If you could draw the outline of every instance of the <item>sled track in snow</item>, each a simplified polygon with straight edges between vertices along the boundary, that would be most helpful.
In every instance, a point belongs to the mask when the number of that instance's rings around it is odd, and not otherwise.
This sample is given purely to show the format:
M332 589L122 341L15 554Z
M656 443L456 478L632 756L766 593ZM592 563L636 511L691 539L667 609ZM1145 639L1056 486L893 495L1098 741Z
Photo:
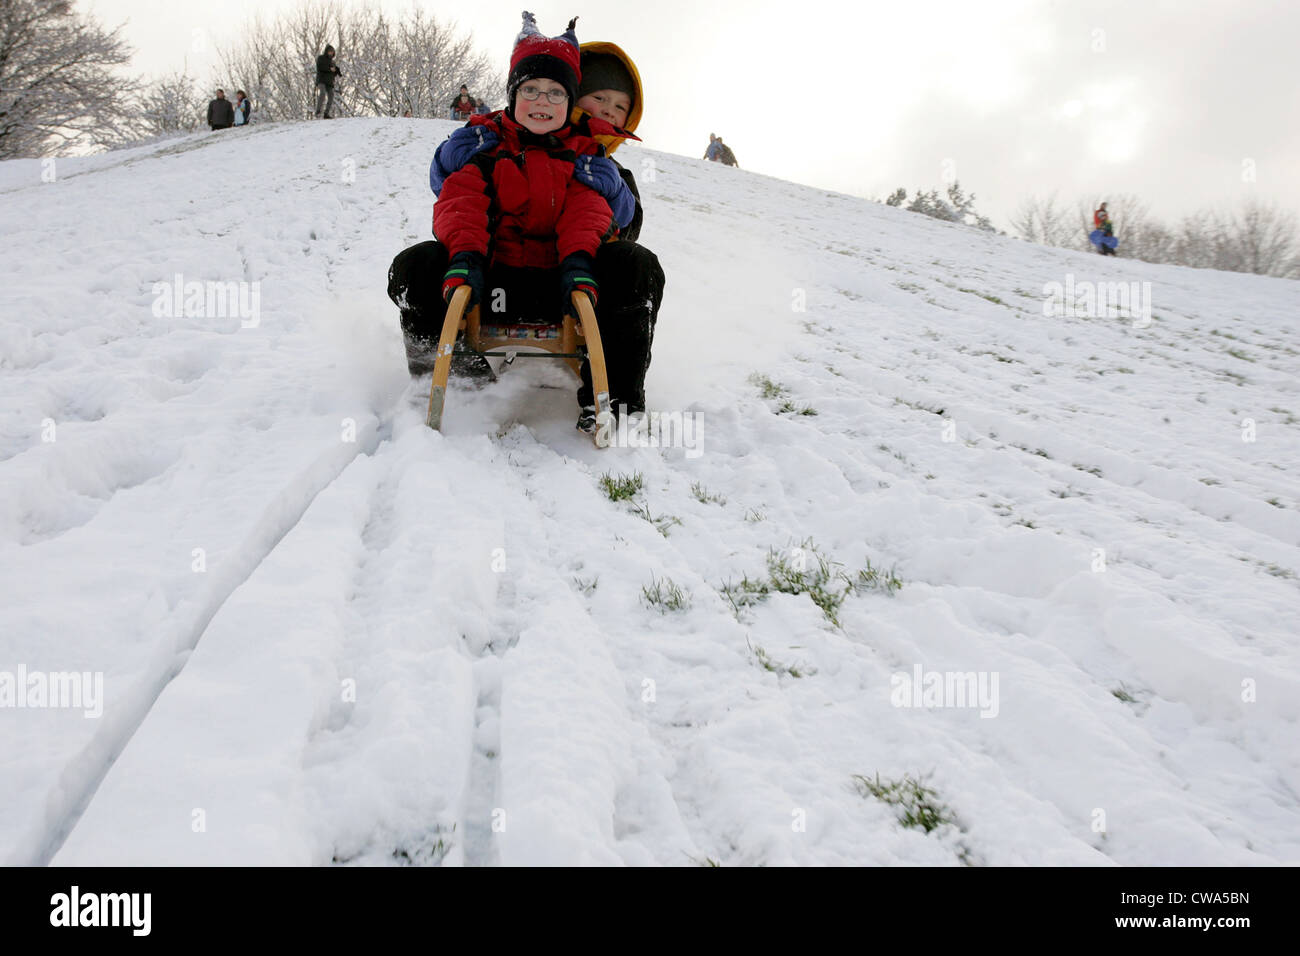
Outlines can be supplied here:
M191 620L178 624L171 640L163 642L137 692L128 696L119 710L115 710L83 750L64 767L59 779L60 787L46 808L47 829L25 846L20 846L7 862L16 866L48 866L93 800L97 790L170 683L180 674L211 623L230 598L257 570L301 520L316 498L361 454L373 456L391 429L391 413L384 420L372 419L359 424L356 443L344 443L322 454L273 497L253 530L228 565L215 575L206 598Z

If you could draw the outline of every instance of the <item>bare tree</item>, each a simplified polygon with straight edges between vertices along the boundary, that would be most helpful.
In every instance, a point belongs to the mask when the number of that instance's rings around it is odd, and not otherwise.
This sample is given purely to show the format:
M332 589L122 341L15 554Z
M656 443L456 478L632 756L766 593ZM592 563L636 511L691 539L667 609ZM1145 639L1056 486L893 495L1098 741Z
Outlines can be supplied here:
M199 91L196 80L182 73L175 73L156 80L149 84L139 99L137 108L130 124L137 136L143 138L162 136L170 134L194 132L202 126L205 113L206 101Z
M409 110L416 116L442 116L461 83L482 89L503 87L502 78L492 72L489 58L474 51L472 37L456 35L452 29L417 8L395 22L373 7L345 8L337 2L310 2L267 23L258 17L246 26L238 44L219 51L224 78L216 82L245 89L262 119L301 120L313 116L315 60L327 43L334 46L341 71L334 111L335 116L362 115L394 116Z
M1233 258L1227 225L1222 214L1212 210L1202 209L1186 216L1181 220L1175 234L1175 243L1173 255L1169 261L1179 264L1199 268L1229 270Z
M1185 216L1173 228L1154 218L1143 200L1133 194L1119 194L1106 201L1124 255L1145 261L1300 279L1300 233L1297 216L1274 203L1248 198L1234 211L1202 209ZM1056 205L1054 196L1046 200L1033 196L1023 202L1011 220L1019 236L1041 244L1067 246L1078 245L1062 239L1071 234L1086 235L1093 230L1093 202L1080 199L1077 208L1079 231L1068 225L1068 214Z
M70 0L0 0L0 158L46 155L62 147L98 144L112 138L117 116L117 99L135 92L134 85L113 76L112 69L128 62L132 51L120 37L121 26L109 32L90 17L75 15Z
M918 189L912 199L908 202L906 189L900 186L883 201L886 205L898 207L936 219L968 225L986 231L996 231L989 219L974 209L975 194L966 197L957 180L947 186L946 197L940 195L936 188L927 192Z
M1297 266L1300 262L1300 247L1297 243L1297 221L1295 215L1285 211L1275 204L1269 204L1255 198L1249 198L1241 205L1231 219L1230 234L1235 253L1232 270L1288 278L1300 278Z
M377 115L400 115L409 109L413 116L444 118L462 83L481 96L484 90L503 88L502 78L492 70L489 57L475 51L472 37L456 35L450 27L416 9L396 26L378 16L361 36L352 57L354 77L353 107Z
M1011 217L1011 224L1016 234L1022 239L1044 245L1067 248L1081 249L1087 246L1086 234L1081 234L1075 226L1069 207L1059 201L1054 193L1045 198L1032 196L1025 200Z

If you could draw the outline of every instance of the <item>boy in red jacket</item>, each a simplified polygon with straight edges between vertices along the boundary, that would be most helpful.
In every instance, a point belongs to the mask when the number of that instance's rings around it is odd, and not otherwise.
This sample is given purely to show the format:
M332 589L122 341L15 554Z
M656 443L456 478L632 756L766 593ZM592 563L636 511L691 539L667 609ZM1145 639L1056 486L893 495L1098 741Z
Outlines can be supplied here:
M619 231L607 200L575 177L575 159L598 152L595 136L615 133L611 125L594 119L579 131L568 120L579 83L580 61L573 20L562 37L546 38L538 32L532 15L527 13L511 59L506 111L472 118L470 124L488 127L498 140L446 178L434 210L434 242L421 243L398 254L389 272L389 295L401 310L410 372L418 375L432 368L437 339L450 295L460 284L471 287L471 304L481 303L499 321L549 322L571 309L571 292L587 294L595 305L609 373L612 406L624 402L634 411L635 392L642 388L648 343L620 318L646 264L633 257L601 253L603 242ZM579 389L579 428L593 429L595 411L589 374L584 364L583 386Z

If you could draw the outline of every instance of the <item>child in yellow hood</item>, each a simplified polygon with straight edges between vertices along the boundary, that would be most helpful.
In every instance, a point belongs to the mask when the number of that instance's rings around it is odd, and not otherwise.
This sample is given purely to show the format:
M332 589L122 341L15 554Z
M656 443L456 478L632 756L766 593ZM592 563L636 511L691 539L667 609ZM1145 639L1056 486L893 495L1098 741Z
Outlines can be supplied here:
M643 111L643 96L639 74L633 61L619 46L607 42L592 42L581 45L581 82L570 120L579 126L586 115L601 119L630 134L635 133ZM630 224L620 232L620 239L635 241L639 236L643 216L638 188L631 172L611 159L602 178L600 163L584 164L596 167L590 174L580 166L578 172L579 179L609 199L616 198L618 183L608 174L614 171L636 199L635 210ZM596 135L595 140L605 146L605 156L610 157L627 137Z
M618 253L627 263L626 273L635 288L628 301L641 303L639 308L629 308L622 318L631 337L643 343L644 363L633 376L638 385L626 399L629 412L635 415L645 411L644 377L650 363L650 350L665 283L664 273L656 256L638 242L643 216L639 193L633 174L610 157L626 138L633 138L643 112L643 95L639 73L632 59L616 44L605 42L590 42L581 45L581 78L571 120L580 129L587 115L604 120L630 136L595 136L596 140L605 146L606 157L580 157L575 165L577 178L605 196L613 208L620 187L628 189L635 198L635 210L630 223L620 231L617 240L604 244L607 254Z

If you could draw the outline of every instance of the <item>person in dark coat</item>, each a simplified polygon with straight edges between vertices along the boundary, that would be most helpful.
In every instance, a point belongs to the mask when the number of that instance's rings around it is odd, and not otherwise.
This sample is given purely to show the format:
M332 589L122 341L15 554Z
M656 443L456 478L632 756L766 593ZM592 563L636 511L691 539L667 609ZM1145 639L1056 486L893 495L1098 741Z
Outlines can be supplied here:
M334 63L335 51L331 44L326 46L322 54L316 59L316 79L315 83L316 101L315 116L319 118L332 119L331 110L333 105L335 81L341 74L341 69Z
M725 165L738 168L738 164L734 152L723 141L721 137L717 137L716 142L718 149L718 161Z
M212 130L226 129L234 126L234 108L230 101L226 99L223 89L217 89L216 98L209 102L207 113L207 120Z

